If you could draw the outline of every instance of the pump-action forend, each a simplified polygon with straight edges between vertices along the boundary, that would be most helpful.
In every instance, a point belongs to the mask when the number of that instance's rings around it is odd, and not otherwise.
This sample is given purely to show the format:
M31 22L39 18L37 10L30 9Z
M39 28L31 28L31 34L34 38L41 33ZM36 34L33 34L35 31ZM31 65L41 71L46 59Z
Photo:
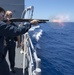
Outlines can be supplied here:
M29 22L35 19L26 19L16 18L12 18L8 21L12 22ZM36 19L34 20L39 20L39 23L45 23L50 20L46 19ZM4 20L4 22L5 22L9 20Z

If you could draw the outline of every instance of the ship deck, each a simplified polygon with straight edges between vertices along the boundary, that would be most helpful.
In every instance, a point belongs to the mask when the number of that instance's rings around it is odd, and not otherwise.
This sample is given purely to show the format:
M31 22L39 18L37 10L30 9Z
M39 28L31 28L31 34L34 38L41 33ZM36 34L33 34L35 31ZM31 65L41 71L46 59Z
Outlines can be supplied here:
M23 54L21 54L19 49L16 49L16 53L15 60L15 67L16 73L15 74L10 71L10 75L23 75L23 67L22 69L23 65ZM8 58L8 52L6 58L6 59L10 67L10 64Z

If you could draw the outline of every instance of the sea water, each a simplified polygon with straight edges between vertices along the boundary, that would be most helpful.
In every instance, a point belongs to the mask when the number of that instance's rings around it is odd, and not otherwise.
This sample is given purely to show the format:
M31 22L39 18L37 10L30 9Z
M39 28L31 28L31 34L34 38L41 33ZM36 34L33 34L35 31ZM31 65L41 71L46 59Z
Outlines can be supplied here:
M37 26L31 28L29 32L30 34L30 36L36 49L38 57L41 58L41 71L42 69L41 75L74 75L74 23L72 22L65 22L61 23L47 22L49 23L44 23L40 24Z

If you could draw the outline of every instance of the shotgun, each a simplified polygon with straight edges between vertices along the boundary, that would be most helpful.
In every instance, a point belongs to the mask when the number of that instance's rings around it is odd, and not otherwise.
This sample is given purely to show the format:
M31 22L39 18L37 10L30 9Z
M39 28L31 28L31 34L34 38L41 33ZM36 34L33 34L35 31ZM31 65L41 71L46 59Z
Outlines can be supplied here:
M27 19L15 18L11 18L9 21L12 22L29 22L33 20L35 19ZM46 19L36 19L34 20L39 20L39 23L45 23L50 20ZM6 22L9 20L4 20L4 22Z

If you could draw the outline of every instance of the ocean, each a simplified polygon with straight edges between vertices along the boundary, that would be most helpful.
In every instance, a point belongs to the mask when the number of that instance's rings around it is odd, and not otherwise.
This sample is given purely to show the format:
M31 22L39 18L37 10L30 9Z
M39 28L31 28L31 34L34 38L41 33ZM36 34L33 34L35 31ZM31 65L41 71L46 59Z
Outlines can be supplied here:
M41 71L42 69L41 75L74 75L74 23L72 22L65 22L61 23L47 22L49 23L44 23L40 24L37 26L31 28L29 32L30 34L30 36L36 49L38 57L41 58Z

